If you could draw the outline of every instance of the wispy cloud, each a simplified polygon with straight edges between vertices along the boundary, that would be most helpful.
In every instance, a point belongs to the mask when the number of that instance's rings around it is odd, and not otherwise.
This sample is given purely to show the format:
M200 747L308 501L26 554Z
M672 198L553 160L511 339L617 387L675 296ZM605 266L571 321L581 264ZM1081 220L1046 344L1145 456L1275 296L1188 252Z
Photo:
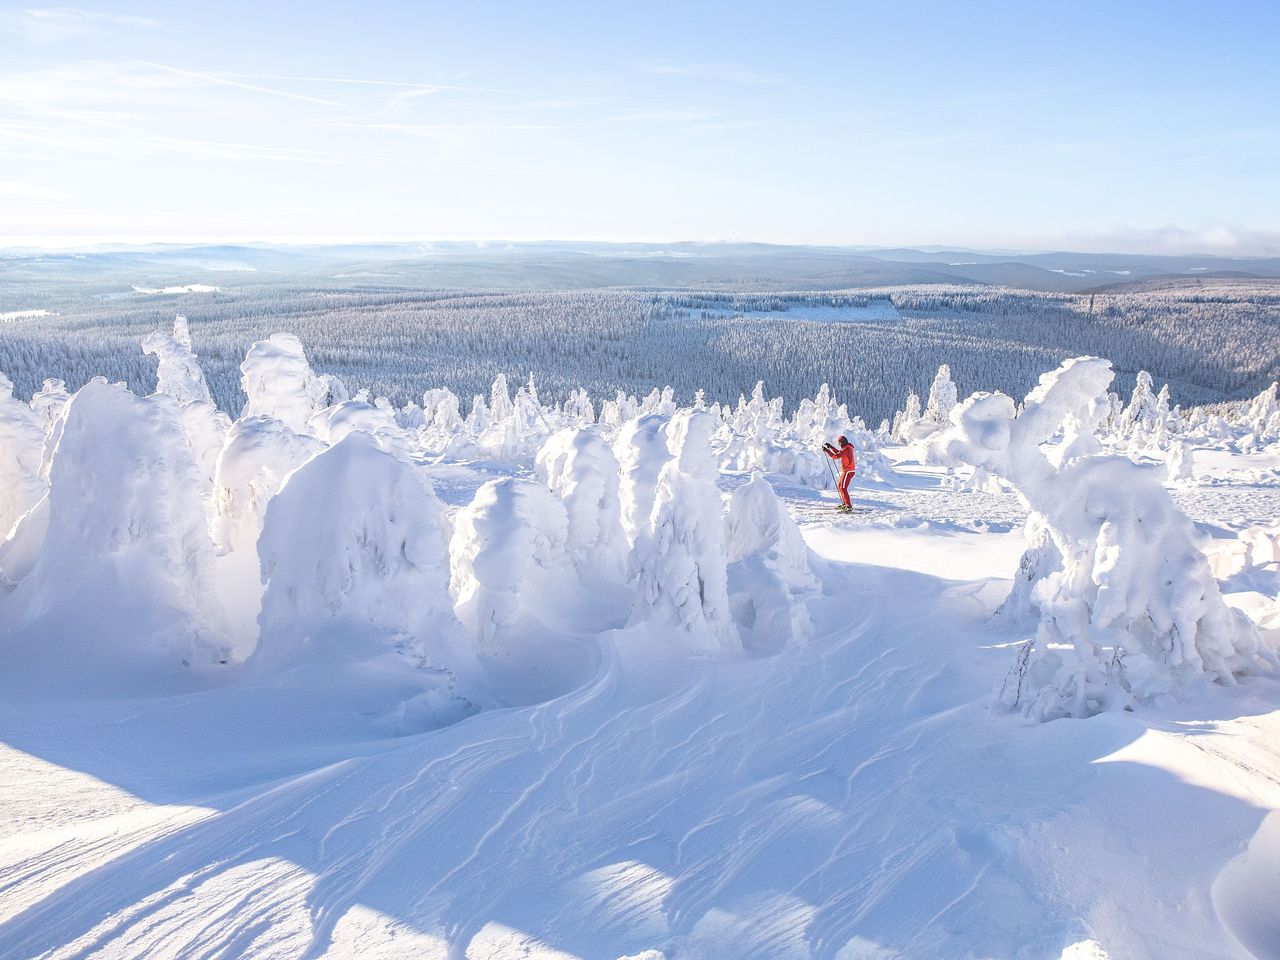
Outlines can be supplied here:
M661 108L670 107L680 108L680 105L652 100L601 96L577 92L567 94L516 88L462 85L422 81L414 82L364 78L243 73L224 73L222 77L275 82L291 82L396 88L436 92L450 92L528 98L554 103L568 103L577 105L589 103Z
M712 79L744 84L764 84L779 83L783 81L782 77L727 63L679 63L660 62L639 64L639 68L642 72L657 76Z
M211 84L238 88L268 95L308 102L340 109L346 108L344 104L331 100L279 89L248 83L217 74L199 72L168 65L141 60L135 62L153 69L166 72Z
M419 87L402 90L394 94L387 103L387 110L394 112L402 111L413 105L414 101L440 93L437 87Z
M191 78L156 70L137 62L84 61L0 74L0 101L26 114L44 114L53 110L63 110L85 116L104 110L119 113L131 113L190 102L190 92L198 85Z
M1177 255L1186 254L1214 254L1228 256L1280 256L1280 231L1255 229L1232 224L1219 223L1193 228L1172 224L1151 228L1124 227L1107 231L1069 236L1063 239L1068 248L1112 252Z
M722 116L718 112L695 109L664 108L658 109L635 110L617 114L607 118L608 122L618 124L690 124L710 122Z
M60 191L26 182L16 181L0 181L0 196L6 197L45 201L54 201L68 199L68 195Z
M51 8L30 8L13 11L0 11L0 30L17 34L32 43L48 43L93 33L105 29L152 30L161 27L160 22L146 17L101 12L68 7Z

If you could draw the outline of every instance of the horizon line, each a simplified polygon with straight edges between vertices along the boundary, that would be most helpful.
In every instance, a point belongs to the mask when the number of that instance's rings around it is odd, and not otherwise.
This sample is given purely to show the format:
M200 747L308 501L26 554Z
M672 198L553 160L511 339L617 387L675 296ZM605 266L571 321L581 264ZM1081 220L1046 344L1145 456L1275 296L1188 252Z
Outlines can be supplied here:
M945 251L1016 257L1058 254L1176 258L1181 257L1239 260L1277 260L1278 254L1215 252L1197 250L1173 252L1145 250L1128 252L1111 249L1085 249L1066 247L1013 248L996 246L986 247L932 242L879 244L858 243L786 241L723 238L711 239L692 238L674 239L563 237L490 237L457 235L435 236L314 236L306 235L173 237L150 238L115 236L24 237L0 235L0 253L9 254L27 252L103 252L102 248L122 248L113 252L159 247L253 246L285 248L321 247L338 245L371 246L390 244L474 244L478 250L490 245L585 244L608 246L667 246L684 245L725 246L732 245L843 250L864 252L903 250L921 253Z

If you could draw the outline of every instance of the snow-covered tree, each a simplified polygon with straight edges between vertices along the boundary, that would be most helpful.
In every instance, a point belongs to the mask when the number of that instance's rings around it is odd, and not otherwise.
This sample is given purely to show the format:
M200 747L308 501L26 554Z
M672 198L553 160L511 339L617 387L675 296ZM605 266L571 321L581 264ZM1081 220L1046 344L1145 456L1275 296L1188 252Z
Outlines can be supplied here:
M950 454L987 469L1011 483L1041 517L1061 558L1061 566L1035 583L1031 602L1040 614L1039 630L1020 658L1003 692L1004 701L1040 719L1085 715L1172 690L1200 676L1226 684L1276 658L1262 644L1251 621L1225 604L1204 556L1197 547L1194 528L1161 484L1159 468L1139 466L1125 457L1091 454L1068 460L1056 467L1041 447L1070 416L1080 423L1095 424L1105 412L1105 392L1113 377L1108 361L1080 357L1043 376L1018 413L1009 396L985 393L973 394L953 416L954 427L937 441Z
M537 471L550 490L564 502L568 522L566 546L569 556L581 575L598 576L617 581L625 580L628 543L622 527L621 514L619 462L599 431L593 427L579 429L567 428L552 435L540 449L536 459Z
M222 551L254 551L260 533L268 502L280 489L289 473L320 451L324 445L310 434L296 433L281 421L268 417L247 417L236 421L229 432L215 469L213 538ZM256 557L252 565L257 571Z
M267 416L281 421L297 433L309 433L311 417L330 404L331 383L313 372L306 358L301 342L293 334L277 333L265 340L256 342L250 347L240 368L242 373L241 386L248 400L242 412L242 417Z
M406 438L396 422L395 412L385 402L381 405L353 399L328 407L316 413L310 420L311 432L325 444L335 444L351 433L361 431L376 437L387 448L398 448Z
M474 395L471 407L465 423L468 433L476 437L483 435L490 428L493 418L488 407L488 403L482 395Z
M52 428L54 422L61 413L70 396L62 379L45 379L40 389L33 394L30 405L46 435Z
M1024 628L1034 629L1039 621L1040 611L1035 600L1035 591L1041 582L1062 568L1062 557L1045 516L1033 510L1029 514L1024 525L1024 548L1010 593L996 612L996 616ZM985 467L980 467L974 471L991 477Z
M44 494L47 485L41 473L43 450L46 431L40 417L26 404L13 397L13 383L4 375L0 373L0 542L4 539L15 522L36 504Z
M1158 395L1154 392L1152 377L1147 371L1143 370L1137 374L1135 386L1130 401L1121 414L1117 423L1117 431L1122 438L1143 445L1155 432L1161 420Z
M908 443L915 439L916 429L922 417L920 397L912 389L908 396L905 408L894 415L891 431L894 440L900 443Z
M650 621L678 628L692 647L711 652L740 650L741 642L729 611L726 549L722 499L717 487L718 467L711 445L715 422L708 412L683 409L674 414L666 432L671 456L659 474L648 530L636 543L635 566L639 582L630 620L634 623Z
M1171 482L1191 482L1195 481L1194 456L1192 445L1184 440L1175 443L1170 449L1167 463L1168 477Z
M635 545L648 526L659 475L671 456L667 441L668 418L655 413L631 418L622 426L612 448L620 465L619 497L621 504L621 518L623 529L629 543Z
M0 558L1 578L12 585L0 620L13 635L5 658L14 669L30 669L49 682L81 687L122 686L151 691L194 681L194 674L227 658L225 619L213 582L214 551L202 502L203 479L191 453L175 400L163 394L139 399L122 385L96 378L79 390L67 404L49 441L48 495L18 523Z
M951 411L957 405L958 399L957 388L951 379L950 366L942 363L939 367L932 384L923 418L936 427L947 425Z
M524 618L537 615L537 605L562 602L563 597L547 597L546 575L568 565L566 549L568 521L564 505L540 483L509 477L487 482L477 492L472 502L458 513L450 547L452 582L457 612L480 656L501 658L518 652L521 645L520 629Z
M593 403L587 391L583 389L573 390L565 403L563 413L565 417L573 425L583 427L591 426L595 423L596 417Z
M429 726L475 709L466 696L474 694L479 672L452 605L449 589L448 526L444 511L422 470L382 450L372 435L356 429L297 468L268 506L259 545L262 580L266 585L260 618L261 640L247 667L255 673L302 672L310 688L330 688L330 701L356 699L361 713L381 712L400 733Z
M172 333L163 330L154 332L142 340L143 353L157 357L157 393L170 396L177 402L192 450L206 480L206 503L211 504L213 479L218 457L231 421L214 403L203 372L194 352L186 317L179 315L174 321Z
M171 332L162 330L151 333L142 340L143 353L157 357L157 383L156 392L172 396L180 405L213 402L204 374L195 355L186 317L180 315L175 318Z
M489 405L490 413L494 421L502 421L510 417L512 412L512 400L506 377L500 372L495 378L491 386Z

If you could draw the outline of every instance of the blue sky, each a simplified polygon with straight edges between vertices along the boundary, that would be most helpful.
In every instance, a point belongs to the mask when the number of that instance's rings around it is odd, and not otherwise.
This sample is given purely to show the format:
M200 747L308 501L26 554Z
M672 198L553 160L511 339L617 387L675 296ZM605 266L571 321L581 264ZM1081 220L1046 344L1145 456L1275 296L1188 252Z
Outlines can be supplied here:
M175 2L43 7L0 4L0 243L76 243L92 240L414 238L705 240L1280 254L1280 3L1092 2L599 3Z

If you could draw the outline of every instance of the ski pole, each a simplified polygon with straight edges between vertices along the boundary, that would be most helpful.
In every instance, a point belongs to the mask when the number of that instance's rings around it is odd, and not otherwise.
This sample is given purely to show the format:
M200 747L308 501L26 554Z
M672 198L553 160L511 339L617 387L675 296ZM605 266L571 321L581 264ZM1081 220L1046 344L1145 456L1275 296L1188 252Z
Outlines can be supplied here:
M828 467L831 478L832 476L833 490L838 491L838 483L830 457L826 453L824 448L823 453L823 457Z

